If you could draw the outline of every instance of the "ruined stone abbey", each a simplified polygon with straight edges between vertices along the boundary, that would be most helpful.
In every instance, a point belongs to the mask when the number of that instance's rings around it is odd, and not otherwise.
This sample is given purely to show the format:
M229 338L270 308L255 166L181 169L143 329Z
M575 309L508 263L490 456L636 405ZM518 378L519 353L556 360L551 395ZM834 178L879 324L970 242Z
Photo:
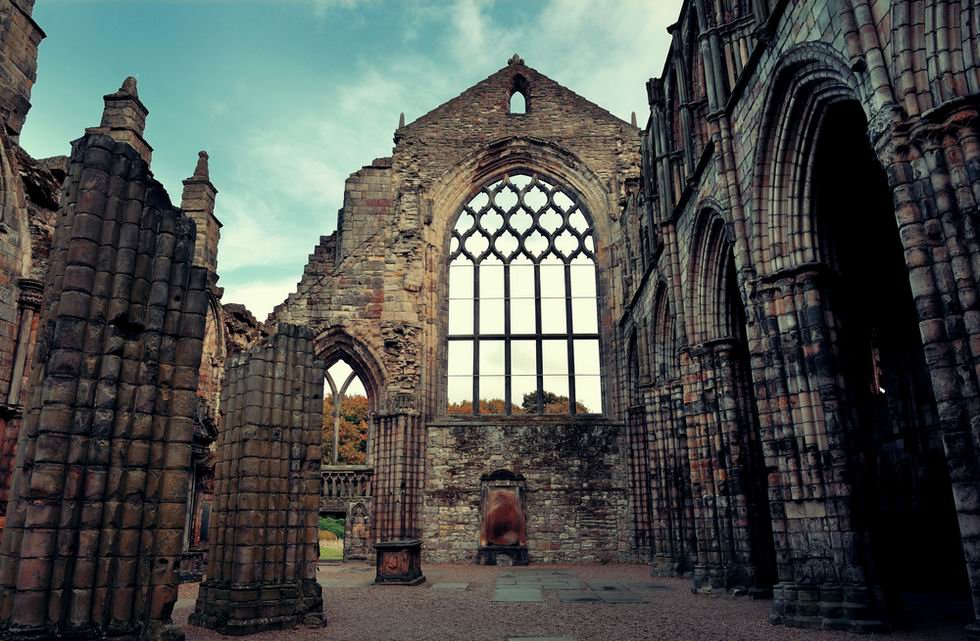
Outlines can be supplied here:
M294 291L261 324L241 305L224 304L217 274L220 204L203 151L174 201L154 178L144 126L148 113L132 77L106 96L103 117L71 143L71 157L33 159L17 143L28 113L42 29L32 18L34 0L0 0L0 508L0 638L159 639L180 635L170 619L181 581L203 581L190 623L234 635L323 621L323 596L317 581L317 514L330 510L347 514L347 556L374 560L377 584L419 584L428 564L647 563L655 576L689 576L694 592L771 596L771 624L872 633L900 626L906 591L971 595L980 617L980 7L976 0L684 0L666 61L649 59L648 118L627 123L540 73L516 54L488 78L393 132L394 150L349 175L336 232L320 238ZM321 465L324 372L342 360L363 384L370 409L365 465Z

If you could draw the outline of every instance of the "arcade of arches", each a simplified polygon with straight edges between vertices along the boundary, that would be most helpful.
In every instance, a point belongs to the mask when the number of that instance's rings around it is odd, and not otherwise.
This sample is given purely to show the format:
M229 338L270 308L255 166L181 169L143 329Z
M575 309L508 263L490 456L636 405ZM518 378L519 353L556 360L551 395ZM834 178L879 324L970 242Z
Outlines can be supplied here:
M323 599L317 579L317 516L346 515L345 558L374 561L379 584L419 585L428 563L649 563L654 575L689 577L695 593L749 594L770 600L772 624L869 632L905 626L925 599L963 606L967 638L980 639L980 251L976 232L980 198L980 6L967 0L820 0L686 1L670 31L673 43L661 73L646 84L650 113L642 126L619 119L512 56L504 67L439 107L395 129L393 151L349 175L336 232L320 238L294 291L261 324L241 305L223 304L217 274L217 193L202 151L176 208L150 171L152 149L143 136L148 112L131 77L106 97L102 121L73 143L71 157L34 160L19 146L42 33L31 17L34 0L0 0L0 488L5 507L0 559L0 637L170 638L179 581L203 581L190 623L233 634L323 622Z

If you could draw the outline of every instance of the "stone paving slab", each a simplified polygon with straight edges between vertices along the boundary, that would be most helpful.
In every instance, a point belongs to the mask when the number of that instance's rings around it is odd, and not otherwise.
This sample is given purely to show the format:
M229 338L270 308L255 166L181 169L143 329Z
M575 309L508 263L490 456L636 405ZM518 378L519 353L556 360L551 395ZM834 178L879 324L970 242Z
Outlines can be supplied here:
M559 591L557 594L558 598L561 603L599 602L601 601L598 595L594 592L587 590L581 590L577 591Z
M637 582L628 584L633 589L651 590L660 591L674 591L672 587L662 584L647 582Z
M534 588L529 588L525 589L519 588L498 588L493 595L492 602L543 602L543 595L540 589Z
M431 584L431 589L436 590L444 590L455 591L466 590L469 584L464 582L442 582L438 583Z
M540 582L541 589L548 590L580 590L585 588L585 586L581 581L575 580L570 580L566 581L544 581Z
M612 592L596 592L597 596L601 599L603 603L617 604L622 603L646 603L649 601L638 593L614 591Z
M507 640L510 641L576 641L576 639L571 637L512 637Z
M598 592L626 592L628 589L624 584L620 583L596 581L589 581L587 583L590 588Z

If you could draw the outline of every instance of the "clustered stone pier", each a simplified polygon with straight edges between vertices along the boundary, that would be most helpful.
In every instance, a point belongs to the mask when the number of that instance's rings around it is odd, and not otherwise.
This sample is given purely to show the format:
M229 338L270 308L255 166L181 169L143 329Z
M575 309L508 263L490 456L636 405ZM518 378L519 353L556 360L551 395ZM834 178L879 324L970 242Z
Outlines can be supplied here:
M320 495L320 453L323 387L323 366L315 358L309 329L280 323L278 331L264 343L228 361L222 391L222 428L217 444L215 504L209 550L207 579L201 586L191 623L229 634L239 635L302 624L322 626L322 593L316 575L318 556L318 511Z
M168 622L177 596L175 570L181 548L191 467L193 419L205 321L207 271L193 266L195 223L171 205L161 185L152 178L147 163L133 147L96 128L74 143L45 289L41 325L27 411L20 434L0 555L0 630L5 638L167 638L173 631Z

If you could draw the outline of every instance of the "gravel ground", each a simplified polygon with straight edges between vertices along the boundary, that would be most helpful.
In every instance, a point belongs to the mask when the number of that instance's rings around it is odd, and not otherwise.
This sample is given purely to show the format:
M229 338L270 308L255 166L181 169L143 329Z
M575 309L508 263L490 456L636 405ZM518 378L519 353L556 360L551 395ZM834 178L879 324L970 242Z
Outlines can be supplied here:
M513 573L518 576L524 569L498 568L463 565L425 565L427 583L416 587L372 586L373 567L349 564L321 567L319 573L324 592L327 627L255 634L248 639L255 641L328 641L506 641L513 637L570 637L580 641L769 641L773 640L852 641L882 638L894 641L960 641L966 621L945 619L938 611L930 612L916 628L879 636L791 629L767 624L770 601L739 597L691 595L689 579L650 578L648 567L636 565L580 566L532 566L532 571L567 570L586 583L605 582L618 583L648 599L648 603L559 603L556 591L544 590L544 603L491 603L497 577ZM185 629L188 641L229 639L209 630L186 625L197 590L197 585L183 585L173 619ZM468 582L466 591L431 590L432 583Z

